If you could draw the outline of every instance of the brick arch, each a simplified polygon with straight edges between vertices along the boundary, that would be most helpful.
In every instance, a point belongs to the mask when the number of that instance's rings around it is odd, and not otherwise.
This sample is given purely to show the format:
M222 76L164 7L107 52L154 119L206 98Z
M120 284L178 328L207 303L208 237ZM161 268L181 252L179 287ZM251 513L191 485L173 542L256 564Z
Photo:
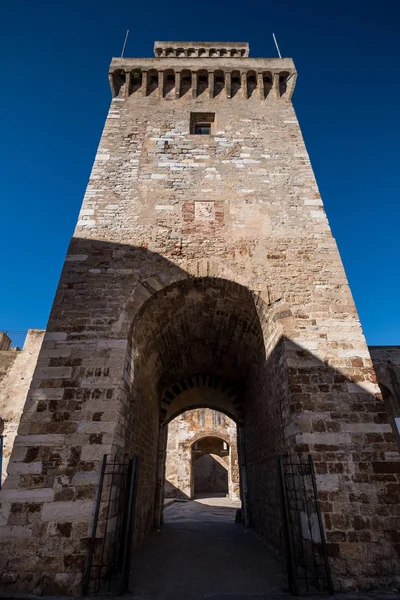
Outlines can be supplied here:
M223 432L219 430L213 429L208 430L204 430L196 434L190 439L189 443L192 448L193 444L205 438L217 438L222 440L226 442L231 448L232 442L229 436Z
M189 376L169 386L164 392L161 399L160 415L161 421L166 424L179 415L188 410L187 406L178 409L174 411L173 405L175 400L184 393L190 390L196 391L196 388L208 388L220 392L226 399L228 405L232 405L232 410L228 410L216 401L215 405L198 403L190 404L189 410L200 408L211 408L222 412L235 421L241 422L243 417L242 404L241 389L217 375L201 373Z
M295 320L289 305L283 298L283 293L278 293L273 289L265 275L259 283L249 286L248 282L249 278L247 272L239 273L226 264L222 264L207 260L202 260L189 265L185 265L185 269L175 265L158 270L139 280L133 288L118 319L113 326L114 337L120 338L125 337L128 330L130 340L134 320L140 318L140 312L148 301L156 294L168 287L177 283L188 279L195 280L201 278L206 278L226 281L233 285L237 285L246 289L252 296L257 309L261 312L268 314L281 330L282 335L290 336Z
M160 415L160 421L162 425L167 425L173 420L183 414L188 410L196 410L206 408L220 412L237 423L239 425L243 425L243 415L242 411L236 413L235 411L227 409L218 404L202 403L196 403L188 406L186 405L170 415L163 413L161 408Z
M158 394L186 377L199 373L218 374L229 378L220 363L228 361L227 356L236 356L236 366L232 363L230 376L235 381L241 378L240 370L245 365L250 366L251 356L258 352L265 352L268 345L275 344L284 333L279 319L287 320L291 314L287 307L279 302L274 306L268 306L260 296L237 282L217 277L185 277L175 272L173 276L176 280L168 285L168 278L158 275L141 282L143 293L136 296L136 312L129 331L128 340L134 353L143 352L143 343L147 348L148 359L155 352L159 354L155 366L158 374L154 373L153 381L158 380ZM208 361L196 361L195 355L200 354L202 344L208 346ZM166 369L170 371L167 378L161 375ZM232 343L227 342L226 335L232 337ZM241 352L236 348L237 344L241 344ZM199 326L203 325L203 331L199 331Z
M148 368L150 358L154 359L154 371L147 387L159 398L161 423L166 423L189 408L213 408L222 412L240 424L243 420L243 412L240 390L241 383L246 377L242 371L250 368L253 355L272 352L294 319L288 306L280 299L267 304L263 298L247 287L234 281L218 277L194 277L176 267L143 280L133 293L126 315L134 313L128 336L129 348L126 367L131 376L139 354L143 352L143 342L147 346L144 370ZM170 411L171 404L189 389L195 387L203 391L211 388L221 396L219 400L207 398L181 406L176 402ZM185 303L191 296L197 298L197 315L194 319L190 312L180 320L181 333L175 332L173 323L179 318L180 309L185 310ZM208 318L208 330L191 334L187 332L205 318L203 313L210 310L213 314ZM208 343L209 362L197 364L196 358L203 344L204 348ZM228 374L222 363L229 361L229 356L236 356ZM233 344L224 339L225 335L231 336ZM241 345L241 354L234 348ZM204 340L207 336L213 340Z
M228 457L231 451L231 443L224 439L222 435L202 435L198 440L194 441L191 445L191 451L192 455L191 458L192 462L192 466L201 456L208 454L214 454L221 457L224 452L224 456ZM212 441L224 442L228 444L228 450L225 450L213 447L211 449L211 443L205 448L193 449L193 445L196 441L200 442L208 439Z
M132 332L134 321L140 317L140 312L146 303L156 294L170 286L188 279L194 280L199 279L210 279L222 281L245 288L252 296L257 308L269 313L274 322L279 323L283 334L292 326L294 319L290 306L283 300L282 296L272 292L268 286L264 286L264 290L248 287L245 275L241 276L227 270L223 274L217 273L209 276L210 267L219 271L207 261L205 265L198 263L196 275L187 271L174 266L155 273L141 280L133 289L124 308L123 317L124 322L129 320L130 326L129 337ZM117 328L121 323L121 319L117 322Z

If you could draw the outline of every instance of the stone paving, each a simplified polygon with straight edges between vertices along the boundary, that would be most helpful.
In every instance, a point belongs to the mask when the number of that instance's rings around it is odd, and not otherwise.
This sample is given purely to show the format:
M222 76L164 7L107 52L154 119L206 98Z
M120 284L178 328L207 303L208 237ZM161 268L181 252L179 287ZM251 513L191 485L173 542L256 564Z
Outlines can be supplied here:
M285 592L287 583L282 566L252 532L235 523L235 515L240 502L222 498L202 498L194 501L176 502L164 510L165 523L162 529L150 535L134 556L131 585L131 592L134 598L196 599L205 598L260 598Z

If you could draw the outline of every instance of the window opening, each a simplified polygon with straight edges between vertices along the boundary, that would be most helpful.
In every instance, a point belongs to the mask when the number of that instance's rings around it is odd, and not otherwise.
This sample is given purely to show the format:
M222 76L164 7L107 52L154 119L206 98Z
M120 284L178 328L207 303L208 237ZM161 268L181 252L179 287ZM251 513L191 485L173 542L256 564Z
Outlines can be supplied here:
M281 96L284 95L287 89L287 85L288 75L286 74L281 74L279 78L279 84L280 94Z
M215 120L215 113L191 113L190 118L190 133L200 135L210 135L214 133L213 129Z
M198 94L199 95L205 91L208 87L208 74L207 72L201 71L198 75L198 84L197 88Z
M225 83L224 78L224 73L221 71L216 71L215 74L215 78L214 93L216 97L224 88Z
M241 87L241 79L240 74L237 70L232 72L231 81L231 96L234 97L240 89Z
M152 92L158 88L158 73L156 72L157 73L151 72L153 73L149 73L148 80L148 94L152 93Z
M257 86L257 79L255 74L254 73L250 73L247 77L247 96L250 98Z

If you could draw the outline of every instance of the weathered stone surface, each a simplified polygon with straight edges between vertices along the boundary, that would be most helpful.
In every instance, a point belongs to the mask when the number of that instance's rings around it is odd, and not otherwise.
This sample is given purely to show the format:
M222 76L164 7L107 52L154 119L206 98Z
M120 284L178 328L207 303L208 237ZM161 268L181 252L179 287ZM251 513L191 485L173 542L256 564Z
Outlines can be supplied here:
M44 505L42 511L42 522L53 521L60 523L80 522L85 520L89 520L93 513L94 507L93 501L89 500L79 500L75 501L60 501Z
M13 446L24 405L35 368L45 331L32 329L28 333L22 350L6 347L0 337L0 417L4 422L4 428L3 455L1 480L4 481Z

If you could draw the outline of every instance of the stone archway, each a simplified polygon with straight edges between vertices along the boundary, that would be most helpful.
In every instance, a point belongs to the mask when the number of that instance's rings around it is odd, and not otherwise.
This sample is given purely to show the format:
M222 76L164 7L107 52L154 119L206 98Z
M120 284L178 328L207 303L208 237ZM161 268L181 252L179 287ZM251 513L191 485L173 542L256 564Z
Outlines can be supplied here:
M260 456L273 456L287 449L292 440L284 433L292 418L283 403L287 382L287 366L281 358L285 351L281 327L271 317L262 301L246 288L232 281L206 277L184 279L156 291L142 305L131 326L126 368L130 385L129 396L133 410L128 413L125 427L127 452L141 454L145 468L138 497L138 517L139 539L154 524L160 524L163 493L165 449L165 424L176 415L188 409L207 407L220 411L234 418L242 430L240 450L242 468L245 461L252 474L248 478L248 506L252 524L262 532L269 529L269 521L279 521L279 507L276 499L270 498L269 505L276 504L275 515L265 516L265 483L270 475L260 464ZM282 541L278 524L276 531L277 545Z

